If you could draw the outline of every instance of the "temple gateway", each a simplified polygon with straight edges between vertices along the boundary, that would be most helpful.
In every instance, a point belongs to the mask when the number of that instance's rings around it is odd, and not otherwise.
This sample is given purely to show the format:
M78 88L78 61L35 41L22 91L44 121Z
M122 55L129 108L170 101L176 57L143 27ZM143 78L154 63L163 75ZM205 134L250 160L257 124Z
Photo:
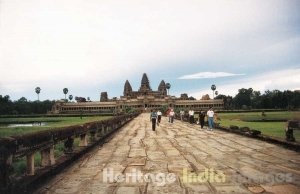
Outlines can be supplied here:
M155 91L151 89L149 80L145 72L142 77L140 88L136 91L133 91L131 86L128 80L125 81L123 95L118 98L109 99L107 93L108 92L101 92L100 99L99 101L87 102L70 102L60 101L56 102L52 108L52 113L66 113L70 114L75 113L95 113L112 112L116 113L126 111L127 109L140 110L146 111L150 109L159 109L165 106L174 108L175 109L180 109L186 110L191 108L197 111L198 110L202 109L206 110L211 106L217 109L223 109L224 105L223 100L216 99L210 100L193 100L188 98L187 94L183 94L179 97L170 96L167 92L167 85L164 80L161 81L158 87Z

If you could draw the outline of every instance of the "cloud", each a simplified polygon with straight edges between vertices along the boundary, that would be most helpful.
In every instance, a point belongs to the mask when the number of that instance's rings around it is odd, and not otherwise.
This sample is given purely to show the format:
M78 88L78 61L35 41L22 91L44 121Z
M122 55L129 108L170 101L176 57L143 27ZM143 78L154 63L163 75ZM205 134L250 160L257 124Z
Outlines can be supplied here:
M218 93L221 94L234 96L238 93L238 89L245 88L251 88L256 91L260 91L262 93L267 90L272 90L276 89L283 90L295 90L300 89L300 77L299 79L300 72L300 68L296 68L292 69L279 70L260 74L252 76L245 77L242 79L234 79L230 82L227 82L223 84L216 85ZM208 89L199 88L198 91L191 91L191 95L197 98L201 98L202 95L208 94L212 97L212 91Z
M215 78L226 77L235 76L246 75L244 74L238 74L223 72L199 72L199 73L187 75L184 75L178 78L179 79L200 79Z
M273 60L282 62L277 66L282 64L287 65L286 61L291 60L290 53L294 53L294 61L298 60L299 40L295 39L285 42L292 35L299 34L298 30L293 33L295 25L287 25L288 21L297 21L299 13L292 1L275 1L262 3L258 0L231 1L203 0L191 0L187 1L175 0L160 0L144 1L132 0L122 1L118 0L104 1L91 0L87 1L80 0L66 1L44 1L34 0L20 1L13 0L9 1L1 1L0 22L0 90L13 96L18 93L29 92L38 85L43 87L43 93L47 89L54 91L57 87L61 88L73 86L82 94L86 87L96 87L106 88L113 82L124 81L129 77L140 75L144 72L150 73L158 70L168 72L176 65L176 71L187 67L190 63L215 65L201 65L201 71L208 71L206 75L193 75L195 79L242 75L218 72L221 75L211 75L210 71L219 71L226 65L226 71L233 72L244 72L255 69L270 65L274 66ZM284 45L275 45L282 40ZM290 7L296 10L291 12Z

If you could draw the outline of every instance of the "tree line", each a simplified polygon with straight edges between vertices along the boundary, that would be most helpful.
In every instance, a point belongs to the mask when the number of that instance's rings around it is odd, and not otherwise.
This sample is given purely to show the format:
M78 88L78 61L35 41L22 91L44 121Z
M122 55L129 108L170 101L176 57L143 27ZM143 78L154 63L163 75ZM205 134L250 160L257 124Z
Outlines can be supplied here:
M287 90L283 91L275 90L270 91L270 90L265 91L262 95L260 91L255 91L251 88L246 89L242 88L238 90L238 94L233 97L220 94L214 98L217 99L224 99L224 108L227 109L296 109L300 108L300 91L293 91Z
M246 89L242 88L238 90L238 94L233 97L220 94L215 97L215 99L223 99L224 103L224 108L228 110L233 109L300 109L300 92L287 90L283 91L275 90L272 91L268 90L263 93L262 95L259 91L255 91L251 88ZM55 102L54 100L36 101L29 101L24 97L22 97L16 101L12 101L8 95L4 96L0 95L0 115L7 115L14 114L12 115L25 114L45 114L50 111Z
M0 95L0 115L9 115L28 114L45 114L49 111L50 111L55 102L54 100L52 101L48 100L42 101L36 100L38 101L28 101L25 97L21 97L21 98L15 101L10 100L10 96L6 95L4 96Z

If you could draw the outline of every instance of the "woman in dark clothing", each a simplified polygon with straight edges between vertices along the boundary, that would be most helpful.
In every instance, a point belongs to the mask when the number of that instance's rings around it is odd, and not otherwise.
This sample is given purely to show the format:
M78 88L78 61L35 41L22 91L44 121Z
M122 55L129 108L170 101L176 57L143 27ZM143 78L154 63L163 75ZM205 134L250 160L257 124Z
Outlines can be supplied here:
M199 119L201 128L202 130L204 125L205 115L206 115L204 111L200 110L199 115Z

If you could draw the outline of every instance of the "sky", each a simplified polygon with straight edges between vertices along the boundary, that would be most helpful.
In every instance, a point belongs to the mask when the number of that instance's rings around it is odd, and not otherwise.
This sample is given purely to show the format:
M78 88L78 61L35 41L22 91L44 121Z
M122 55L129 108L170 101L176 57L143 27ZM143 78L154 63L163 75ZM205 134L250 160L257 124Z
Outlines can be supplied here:
M108 0L49 0L45 1L35 0L0 0L0 95L9 95L13 101L23 97L33 101L37 99L35 87L41 87L40 100L56 100L64 98L63 88L68 88L68 95L88 97L93 101L99 101L101 92L107 91L110 98L123 95L124 82L128 79L134 89L138 91L143 73L147 73L151 88L156 91L161 79L171 84L170 95L179 96L182 92L199 99L205 94L212 96L211 85L215 84L220 95L235 95L240 88L252 88L263 93L267 90L293 90L300 89L300 0L163 0Z

